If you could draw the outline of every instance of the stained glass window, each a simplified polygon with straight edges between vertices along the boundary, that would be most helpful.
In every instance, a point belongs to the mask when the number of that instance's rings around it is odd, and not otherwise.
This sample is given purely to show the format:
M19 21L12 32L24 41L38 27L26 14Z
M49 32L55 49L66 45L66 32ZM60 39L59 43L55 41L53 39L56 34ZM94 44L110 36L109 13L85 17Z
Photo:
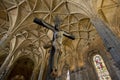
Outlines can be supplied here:
M99 55L95 55L93 58L94 64L96 69L97 75L98 73L99 80L112 80L110 76L106 66L101 56Z

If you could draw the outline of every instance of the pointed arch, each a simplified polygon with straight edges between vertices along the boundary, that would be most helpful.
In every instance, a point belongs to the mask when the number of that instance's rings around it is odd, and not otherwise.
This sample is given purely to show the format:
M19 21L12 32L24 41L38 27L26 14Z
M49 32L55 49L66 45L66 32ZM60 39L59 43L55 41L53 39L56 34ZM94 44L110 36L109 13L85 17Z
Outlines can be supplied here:
M20 57L15 63L12 68L10 73L7 79L7 80L11 80L14 79L12 80L16 79L29 80L31 80L31 76L34 68L34 64L33 60L27 57Z

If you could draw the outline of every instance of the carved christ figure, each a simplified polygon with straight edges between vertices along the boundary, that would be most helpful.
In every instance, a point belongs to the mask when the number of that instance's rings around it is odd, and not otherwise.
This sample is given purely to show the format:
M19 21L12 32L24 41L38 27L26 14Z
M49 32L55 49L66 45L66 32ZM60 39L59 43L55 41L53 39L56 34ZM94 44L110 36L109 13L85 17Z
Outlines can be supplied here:
M52 46L52 50L55 50L50 52L54 52L53 55L54 55L52 60L54 60L53 63L52 71L55 77L55 73L57 73L57 67L59 58L59 54L60 56L62 52L63 54L62 40L63 42L63 36L68 37L68 38L73 40L76 38L74 36L62 30L60 30L59 26L60 28L60 21L56 16L55 22L55 26L53 26L40 19L36 18L35 17L34 22L40 25L49 29L53 31L53 39L50 44L49 44L45 46L44 47L44 48L48 48Z

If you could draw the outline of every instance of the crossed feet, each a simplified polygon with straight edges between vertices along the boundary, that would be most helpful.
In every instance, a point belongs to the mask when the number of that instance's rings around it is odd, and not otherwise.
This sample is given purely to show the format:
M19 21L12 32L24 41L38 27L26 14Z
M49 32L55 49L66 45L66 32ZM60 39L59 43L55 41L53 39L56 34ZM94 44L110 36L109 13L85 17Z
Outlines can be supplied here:
M51 76L53 77L57 77L58 76L58 72L56 68L53 68L51 72Z

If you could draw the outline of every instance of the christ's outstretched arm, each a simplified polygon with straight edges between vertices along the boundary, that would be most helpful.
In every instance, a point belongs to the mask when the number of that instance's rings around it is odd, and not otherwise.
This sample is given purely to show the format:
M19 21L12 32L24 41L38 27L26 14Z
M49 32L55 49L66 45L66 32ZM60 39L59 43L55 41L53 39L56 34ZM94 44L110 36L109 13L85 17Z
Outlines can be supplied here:
M64 31L64 34L63 35L73 40L75 40L75 36L73 36L73 35L69 33Z
M41 19L36 18L35 17L34 22L38 24L51 30L54 32L55 32L55 31L54 27L50 24L47 23Z

